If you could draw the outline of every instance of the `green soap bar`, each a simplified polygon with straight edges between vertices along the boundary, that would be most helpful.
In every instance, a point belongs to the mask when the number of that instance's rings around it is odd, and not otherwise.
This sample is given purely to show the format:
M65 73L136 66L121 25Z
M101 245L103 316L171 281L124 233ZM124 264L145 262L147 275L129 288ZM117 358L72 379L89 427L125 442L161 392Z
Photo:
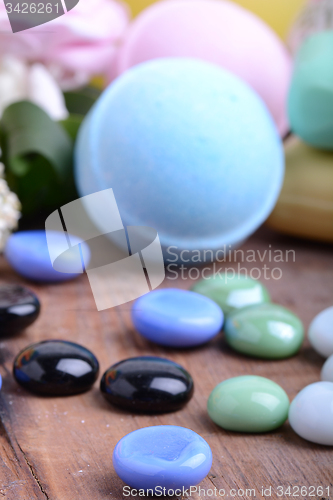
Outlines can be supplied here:
M209 396L207 408L210 418L218 425L227 430L243 432L254 432L254 433L271 431L281 426L286 420L288 416L289 406L289 400L287 394L280 386L269 379L257 376L248 375L229 379L217 385Z
M247 306L270 302L270 296L266 288L259 282L244 275L233 275L231 272L219 275L213 276L200 280L197 284L192 287L192 291L207 296L216 302L221 308L226 315L233 311Z
M245 308L230 314L226 320L224 328L226 341L232 348L242 353L252 356L270 359L279 359L289 357L297 353L301 346L304 339L304 330L303 325L299 318L291 312L283 307L275 304L261 304L261 305Z
M306 142L316 147L333 151L333 31L325 31L313 35L306 39L296 56L294 70L288 100L288 113L292 131Z

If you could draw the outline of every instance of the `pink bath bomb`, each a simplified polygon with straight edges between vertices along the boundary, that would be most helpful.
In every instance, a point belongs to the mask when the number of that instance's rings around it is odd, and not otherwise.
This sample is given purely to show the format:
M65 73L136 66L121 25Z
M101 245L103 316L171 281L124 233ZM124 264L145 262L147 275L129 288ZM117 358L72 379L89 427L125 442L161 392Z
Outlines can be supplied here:
M132 23L119 50L115 74L111 75L111 79L133 66L148 60L163 57L190 57L197 58L220 65L239 76L255 89L265 102L275 120L279 131L282 136L288 132L288 123L286 113L286 102L291 74L291 58L285 47L274 31L257 16L238 5L226 0L165 0L154 4L143 11Z

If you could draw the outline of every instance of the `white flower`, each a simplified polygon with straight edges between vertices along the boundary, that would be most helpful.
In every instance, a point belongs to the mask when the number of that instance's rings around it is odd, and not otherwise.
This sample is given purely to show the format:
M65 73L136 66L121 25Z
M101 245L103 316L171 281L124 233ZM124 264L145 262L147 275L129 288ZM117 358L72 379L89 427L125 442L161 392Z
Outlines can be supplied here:
M5 108L9 105L20 100L29 100L38 105L48 113L53 120L60 120L64 119L68 116L68 112L66 108L63 95L56 81L49 71L41 64L37 63L30 65L13 56L5 55L0 62L0 117Z
M16 195L12 192L10 190L6 182L3 177L4 167L2 163L0 163L0 252L4 247L7 239L10 234L17 226L18 221L21 215L20 212L20 203Z

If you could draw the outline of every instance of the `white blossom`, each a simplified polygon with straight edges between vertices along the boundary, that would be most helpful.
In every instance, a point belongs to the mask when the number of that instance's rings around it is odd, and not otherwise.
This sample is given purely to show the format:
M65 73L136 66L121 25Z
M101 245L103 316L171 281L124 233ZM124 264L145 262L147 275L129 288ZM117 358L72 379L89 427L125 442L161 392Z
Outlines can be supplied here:
M21 205L15 193L11 192L4 178L4 167L2 163L0 163L0 251L2 251L5 245L7 239L10 234L13 230L17 228L18 221L21 215L20 212Z

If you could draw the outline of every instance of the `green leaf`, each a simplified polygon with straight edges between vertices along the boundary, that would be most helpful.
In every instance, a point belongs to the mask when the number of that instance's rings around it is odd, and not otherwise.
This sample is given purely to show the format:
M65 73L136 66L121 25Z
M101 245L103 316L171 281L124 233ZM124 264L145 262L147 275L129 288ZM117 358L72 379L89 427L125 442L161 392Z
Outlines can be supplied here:
M69 92L64 92L65 102L66 106L70 114L81 115L85 116L93 105L101 93L96 87L88 86L81 89L75 91Z
M46 112L36 105L27 101L21 101L13 104L6 108L1 121L2 135L5 139L5 161L6 167L16 175L21 176L25 176L31 167L30 154L36 154L41 155L51 164L59 178L65 179L71 166L73 149L73 144L69 136L61 125L53 121Z
M75 142L79 128L82 122L84 117L80 115L71 114L66 120L63 120L59 122L71 138L73 142Z
M48 212L72 200L77 198L73 173L73 152L74 142L82 117L71 117L59 123L53 121L42 109L30 102L22 101L11 105L6 109L0 122L0 144L2 152L2 160L6 168L6 178L11 189L16 192L21 202L24 214L35 214L41 211Z

